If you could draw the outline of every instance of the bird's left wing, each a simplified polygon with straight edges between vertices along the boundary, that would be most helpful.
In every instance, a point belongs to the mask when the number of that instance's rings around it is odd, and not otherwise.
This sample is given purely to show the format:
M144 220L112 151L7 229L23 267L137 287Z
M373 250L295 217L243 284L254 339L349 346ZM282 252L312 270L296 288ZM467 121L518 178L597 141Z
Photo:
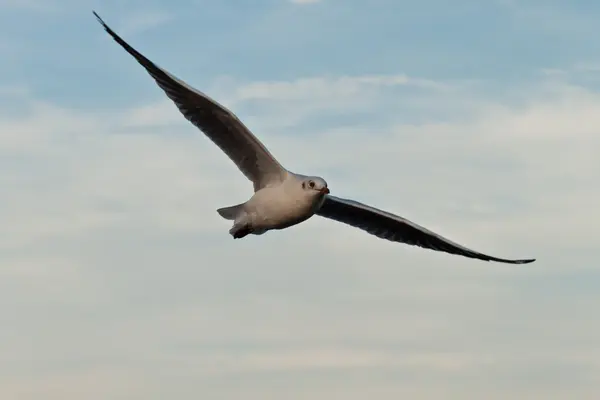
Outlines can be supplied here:
M175 104L184 117L198 128L225 153L238 167L245 176L253 182L255 191L274 182L279 183L285 179L287 172L267 149L237 117L234 113L203 93L180 80L165 70L159 67L131 46L117 34L94 12L96 17L108 34L143 66L158 85Z
M475 251L453 242L439 235L406 219L358 202L327 195L323 204L316 214L320 216L341 222L365 231L380 238L396 242L404 243L434 250L481 260L515 264L523 264L535 261L535 259L527 259L511 260L494 257Z

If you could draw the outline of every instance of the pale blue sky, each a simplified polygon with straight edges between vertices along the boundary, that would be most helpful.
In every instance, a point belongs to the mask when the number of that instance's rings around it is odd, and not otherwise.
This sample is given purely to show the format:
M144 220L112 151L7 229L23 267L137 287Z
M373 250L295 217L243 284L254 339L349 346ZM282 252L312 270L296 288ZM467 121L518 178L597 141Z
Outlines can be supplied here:
M0 0L0 185L0 399L95 400L187 398L268 400L333 399L597 399L600 392L599 237L600 125L600 3L589 1L335 1ZM524 266L491 264L382 241L344 225L316 218L284 231L233 241L227 232L231 225L214 210L248 199L252 187L223 154L181 116L143 69L102 30L92 10L148 58L232 108L289 170L326 177L333 194L385 208L480 251L507 258L536 257L538 262Z

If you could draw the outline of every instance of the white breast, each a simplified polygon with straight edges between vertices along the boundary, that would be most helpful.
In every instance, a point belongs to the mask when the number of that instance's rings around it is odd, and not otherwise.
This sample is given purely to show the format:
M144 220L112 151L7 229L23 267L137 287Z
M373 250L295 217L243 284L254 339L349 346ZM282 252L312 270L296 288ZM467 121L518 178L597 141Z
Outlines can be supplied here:
M280 229L300 222L308 218L314 213L315 207L315 199L310 192L304 190L299 182L292 180L286 180L282 184L275 187L266 187L258 191L254 195L246 204L246 210L252 220L252 224L255 228L276 229Z

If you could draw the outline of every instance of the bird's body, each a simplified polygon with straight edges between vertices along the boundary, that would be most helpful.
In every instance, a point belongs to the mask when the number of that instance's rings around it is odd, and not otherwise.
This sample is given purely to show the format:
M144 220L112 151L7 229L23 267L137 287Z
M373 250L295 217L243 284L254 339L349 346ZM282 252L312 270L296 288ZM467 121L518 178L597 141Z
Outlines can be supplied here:
M288 172L284 180L279 184L265 187L256 191L252 197L246 202L238 205L217 210L222 217L234 220L234 224L230 232L234 238L240 238L249 234L259 235L274 229L284 229L304 221L313 216L323 203L324 197L328 191L326 186L320 190L307 190L302 188L302 183L307 178Z
M118 35L94 12L96 17L108 34L143 66L157 84L173 102L184 117L199 129L231 159L245 176L253 183L254 195L244 203L218 209L218 213L224 218L234 222L229 232L235 238L241 238L250 234L259 235L272 230L289 228L317 215L353 226L380 238L481 260L517 264L533 262L533 259L507 260L487 255L459 245L404 218L352 200L344 199L329 195L328 184L323 178L292 173L283 167L268 150L232 112L199 90L195 89L158 66L132 47Z

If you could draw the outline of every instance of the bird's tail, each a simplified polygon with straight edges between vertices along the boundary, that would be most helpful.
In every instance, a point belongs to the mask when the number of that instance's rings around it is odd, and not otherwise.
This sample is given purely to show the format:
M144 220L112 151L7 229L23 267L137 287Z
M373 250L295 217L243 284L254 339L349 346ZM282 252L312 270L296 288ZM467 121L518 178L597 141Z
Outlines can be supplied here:
M243 209L244 203L228 207L221 208L216 210L220 216L228 220L235 220L239 214Z

